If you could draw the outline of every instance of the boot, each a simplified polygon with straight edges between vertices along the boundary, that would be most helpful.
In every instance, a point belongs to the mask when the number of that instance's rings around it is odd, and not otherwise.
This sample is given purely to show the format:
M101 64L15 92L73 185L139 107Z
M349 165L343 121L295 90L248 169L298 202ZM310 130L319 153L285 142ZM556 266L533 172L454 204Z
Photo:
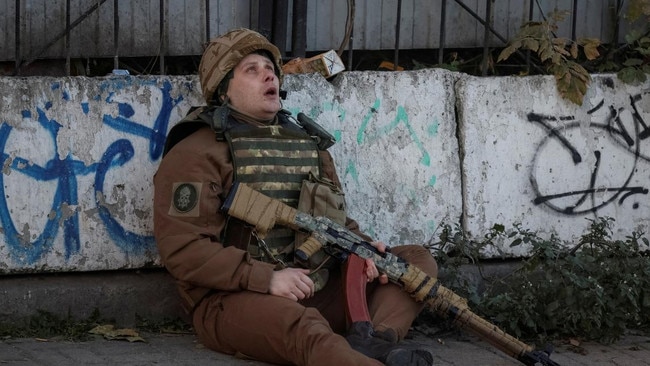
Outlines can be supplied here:
M397 347L390 351L384 360L379 360L385 363L386 366L400 366L404 365L415 366L429 366L433 365L433 355L429 351L422 349L409 349Z
M370 322L365 321L353 323L349 330L346 338L353 349L367 356L378 360L390 366L431 366L433 362L433 356L429 351L425 350L398 344L398 339L396 333L390 331L380 332L376 332Z

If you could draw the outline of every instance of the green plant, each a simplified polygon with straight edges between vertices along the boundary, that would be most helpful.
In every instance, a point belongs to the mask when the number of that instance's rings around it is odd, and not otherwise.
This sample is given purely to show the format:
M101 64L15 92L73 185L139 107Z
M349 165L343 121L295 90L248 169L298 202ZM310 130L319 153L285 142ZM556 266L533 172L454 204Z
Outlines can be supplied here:
M500 53L497 62L506 61L514 52L529 51L536 55L548 73L555 76L558 91L562 97L582 106L585 93L591 81L590 72L616 72L619 79L625 83L634 84L645 82L650 71L650 0L628 0L627 12L623 11L625 2L620 2L615 10L615 29L612 33L614 38L607 44L596 38L580 38L574 41L556 36L557 24L564 19L567 12L556 12L543 21L524 23L517 34ZM618 45L618 30L620 22L624 22L630 26L629 33L625 35L625 44Z
M634 84L645 82L647 78L645 74L650 74L650 28L647 21L650 20L650 0L631 0L625 17L632 23L637 22L641 23L640 28L634 28L625 36L626 44L618 50L623 54L625 58L620 69L617 73L618 78L627 83Z
M547 21L535 22L528 22L523 25L518 33L501 52L498 57L497 62L505 60L518 50L528 50L536 53L540 61L545 67L549 73L555 76L557 88L561 96L581 106L588 86L592 80L589 73L578 61L580 48L587 60L593 60L599 56L598 48L600 41L594 38L583 38L573 41L566 38L554 36L558 28L557 23L564 18L567 12L555 12Z
M443 232L434 247L452 254L459 243L452 239L460 239L460 252L463 257L494 244L495 236L509 241L511 246L529 245L531 255L522 261L516 270L505 276L490 279L483 290L461 288L469 284L456 281L446 285L459 294L467 294L470 305L473 311L498 325L508 332L523 339L545 342L558 339L573 338L597 340L605 343L615 341L629 329L650 330L650 258L641 250L649 245L648 240L639 233L633 233L624 240L613 240L611 229L613 219L602 218L591 221L590 228L573 247L568 247L555 236L544 239L518 225L511 231L502 230L500 226L492 229L488 240L476 242L461 239L465 236L457 231ZM436 251L442 267L455 266L461 261ZM480 266L480 262L476 256L471 260ZM458 267L456 273L462 273Z
M478 264L482 256L482 252L488 248L493 248L500 252L499 247L493 242L504 235L505 227L497 223L484 235L482 240L472 240L461 228L457 223L454 227L448 224L443 224L438 242L426 244L425 246L432 251L440 267L440 271L445 275L445 286L456 289L459 295L467 297L473 297L477 295L476 288L462 272L465 265L472 264Z
M28 337L45 338L49 338L58 337L66 340L81 341L90 338L88 331L101 322L99 310L95 309L91 315L86 319L81 320L75 319L69 314L64 317L58 315L44 310L39 310L27 320L25 324L21 325L11 324L0 324L0 337L9 338L7 337L22 338Z
M155 320L144 317L136 313L136 328L139 330L151 333L177 333L182 334L189 333L193 333L193 330L190 324L186 321L180 318L166 318Z
M73 341L84 341L93 337L90 331L99 327L111 327L116 321L102 318L98 309L95 309L87 319L76 319L69 314L65 317L41 309L20 324L0 324L0 338L42 338L47 339L56 338ZM153 333L193 333L192 327L185 320L178 318L168 318L153 320L136 314L136 326L137 330ZM136 330L126 328L117 330L123 333L137 333ZM101 334L96 332L93 334Z

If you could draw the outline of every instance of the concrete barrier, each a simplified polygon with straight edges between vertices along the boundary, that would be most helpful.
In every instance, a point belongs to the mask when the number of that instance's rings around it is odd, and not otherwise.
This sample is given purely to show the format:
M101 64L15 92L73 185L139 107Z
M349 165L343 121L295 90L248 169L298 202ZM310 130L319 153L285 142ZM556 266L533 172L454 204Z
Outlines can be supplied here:
M0 177L0 219L3 231L0 240L0 273L87 271L144 267L158 264L157 253L152 234L152 176L160 160L166 134L170 124L180 119L191 105L199 103L195 78L176 77L164 78L38 78L1 78L0 146L3 171Z
M647 232L650 221L650 204L648 194L650 183L650 146L646 140L650 133L650 83L640 86L625 85L612 75L595 75L581 107L561 99L556 92L554 78L544 76L489 78L462 77L456 85L460 138L464 157L461 169L465 178L464 202L466 229L475 234L485 233L495 222L509 226L519 222L523 228L538 232L543 238L554 234L569 244L585 232L596 217L614 218L613 238L623 239L634 231ZM503 246L503 250L516 256L526 254L526 246L513 249Z
M645 140L650 133L650 83L634 87L622 84L612 76L595 76L584 106L575 106L558 97L552 77L529 77L479 78L437 69L402 72L351 72L342 74L330 83L318 75L289 75L284 86L290 93L283 106L292 112L303 111L333 133L339 141L332 149L346 192L350 213L370 235L391 244L428 242L437 235L441 223L461 223L475 235L481 235L495 223L509 225L519 221L526 228L572 240L584 232L590 218L607 215L616 219L616 234L620 236L648 228L650 211L647 199L650 155ZM160 265L152 235L152 177L159 163L167 130L193 106L203 103L197 77L160 77L54 78L0 78L0 148L3 169L0 178L0 272L5 274L136 269ZM512 255L526 254L524 248Z

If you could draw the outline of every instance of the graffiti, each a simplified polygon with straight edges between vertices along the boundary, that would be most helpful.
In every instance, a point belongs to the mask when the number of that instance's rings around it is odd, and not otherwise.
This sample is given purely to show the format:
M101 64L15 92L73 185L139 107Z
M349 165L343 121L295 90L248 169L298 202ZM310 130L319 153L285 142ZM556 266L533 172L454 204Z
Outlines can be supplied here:
M63 237L64 255L67 262L73 255L79 253L81 248L79 220L79 196L78 177L93 175L93 190L99 218L116 246L126 255L141 255L155 249L155 244L152 236L135 233L125 228L118 220L104 201L104 187L107 175L111 170L125 165L134 158L135 152L132 142L126 138L120 138L109 144L98 161L88 164L74 158L71 153L61 157L59 150L59 139L61 130L64 126L56 120L47 116L52 107L52 102L45 102L43 106L36 108L36 119L40 128L46 131L54 146L54 154L45 164L39 165L25 157L15 156L7 151L7 146L12 137L13 127L7 122L0 124L0 160L5 172L9 169L37 182L55 182L56 188L51 202L50 213L44 226L39 234L27 235L15 225L6 192L7 185L5 174L0 175L0 222L4 230L4 238L11 256L20 264L33 264L50 251L61 228ZM182 95L176 98L171 97L172 84L166 80L159 89L162 97L161 107L151 129L133 120L135 110L131 104L115 101L115 91L110 91L104 102L117 105L117 116L104 114L102 124L122 133L127 137L133 136L145 139L149 146L149 159L156 162L162 154L171 112L183 99ZM103 91L122 88L129 85L117 85L104 82L99 89ZM89 114L89 104L81 101L80 106L85 116ZM32 119L32 113L28 110L22 110L22 119ZM62 89L62 98L66 101L70 100L69 92ZM60 89L59 83L54 83L53 90ZM94 100L100 101L98 94ZM154 87L152 81L149 86Z
M404 106L399 104L392 113L395 117L386 119L389 123L371 126L374 123L385 119L377 117L381 107L381 100L377 98L369 108L363 117L356 133L356 141L359 146L366 144L372 144L402 129L406 138L403 144L412 144L416 149L414 157L420 156L418 163L425 167L421 172L427 172L431 166L431 157L423 141L414 127ZM402 194L412 206L419 206L424 203L426 197L420 189L406 189ZM429 138L437 137L439 132L439 123L437 119L425 126L424 135ZM349 160L343 176L350 176L355 183L359 184L359 175L352 160ZM424 238L434 234L437 227L435 220L426 219L423 223L429 234L423 234ZM424 183L430 188L435 187L438 177L434 174L425 179ZM373 237L377 234L372 222L365 225L364 229ZM402 234L397 234L394 240L403 242ZM390 200L385 204L390 208L396 204ZM404 237L410 237L417 234L404 232Z
M404 125L409 135L422 155L420 162L422 165L429 167L431 162L430 156L418 136L415 132L410 122L407 114L403 106L397 106L396 115L394 120L386 126L384 126L372 135L367 135L367 127L370 121L380 106L380 101L377 99L364 118L360 127L357 133L357 142L361 145L364 140L364 136L369 143L375 140L382 136L390 133L396 129L400 124Z
M642 143L650 136L650 129L638 109L638 103L648 92L630 97L629 108L616 108L610 105L608 110L603 110L605 104L604 100L586 113L591 116L598 112L606 114L604 123L590 122L586 124L572 116L556 117L532 113L528 114L528 121L536 124L548 132L539 144L533 159L530 181L533 188L535 197L533 201L535 205L544 205L557 212L567 215L595 214L604 207L615 202L622 206L631 196L648 194L648 188L631 184L640 161L650 161L650 156ZM582 135L586 128L587 133L596 136L605 135L605 140L599 146L589 145L589 139ZM566 167L571 167L571 176L557 176L557 172L570 172ZM638 203L634 202L630 205L634 209L638 208ZM551 126L560 122L559 128ZM628 159L618 157L620 153ZM577 177L585 177L582 181Z
M132 106L126 103L118 103L119 107L119 117L113 117L107 114L103 117L103 123L119 131L148 139L150 143L149 155L152 160L158 160L162 154L170 116L172 109L183 99L182 95L175 99L171 98L170 93L172 84L168 81L163 84L161 89L163 100L162 106L154 123L153 128L148 128L140 124L129 119L134 115L134 110ZM112 103L114 94L112 92L107 99L107 103Z
M396 130L400 125L404 125L409 136L422 155L420 163L427 167L431 166L431 159L429 154L411 124L408 116L403 106L398 106L396 110L396 115L393 121L372 134L368 132L368 127L382 104L377 98L363 118L360 126L357 132L357 144L372 143ZM316 118L323 111L335 111L338 116L339 122L343 123L346 117L346 112L340 105L336 106L326 101L320 108L313 107L309 113L312 118ZM350 175L355 182L358 182L358 173L353 160L349 160L345 169L344 176ZM426 133L431 137L437 136L440 123L436 120L427 127ZM341 129L336 129L330 132L334 135L336 141L340 141L342 137L342 133ZM436 176L432 176L429 180L429 186L433 186L437 180ZM297 115L300 110L297 108L288 109L293 115Z

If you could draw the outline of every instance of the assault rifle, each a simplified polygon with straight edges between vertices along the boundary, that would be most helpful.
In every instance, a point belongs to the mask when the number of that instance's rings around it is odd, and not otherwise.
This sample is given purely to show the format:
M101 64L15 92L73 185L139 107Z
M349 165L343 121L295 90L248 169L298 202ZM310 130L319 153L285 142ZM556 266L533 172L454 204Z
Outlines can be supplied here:
M280 201L264 195L243 184L235 182L220 210L253 226L258 237L262 239L276 224L285 226L297 231L305 232L310 235L302 245L296 250L295 254L299 260L305 260L322 248L336 251L347 254L349 259L356 257L373 260L378 270L388 276L389 281L399 285L417 301L424 303L435 313L452 320L453 324L462 329L466 329L475 334L506 354L527 365L560 366L550 358L551 349L540 351L508 334L493 324L473 313L469 308L466 300L440 284L438 280L429 276L417 267L390 253L380 253L369 243L340 225L325 217L315 217L297 210Z

